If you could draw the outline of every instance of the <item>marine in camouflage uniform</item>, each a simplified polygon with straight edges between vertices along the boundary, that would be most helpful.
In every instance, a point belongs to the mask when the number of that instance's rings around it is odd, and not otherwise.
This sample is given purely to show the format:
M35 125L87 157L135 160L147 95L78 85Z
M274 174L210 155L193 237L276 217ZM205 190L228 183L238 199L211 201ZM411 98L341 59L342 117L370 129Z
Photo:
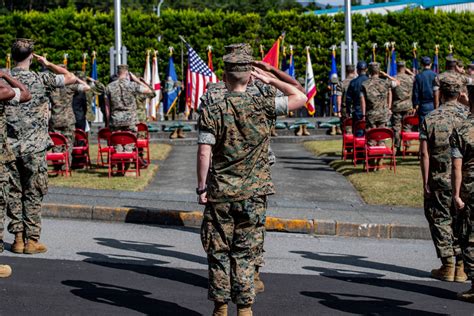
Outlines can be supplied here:
M458 74L452 73L441 77L439 81L442 101L441 106L428 114L421 125L420 136L421 167L424 190L424 205L425 215L428 221L431 234L438 256L442 262L442 267L431 271L432 277L446 281L464 281L466 277L462 270L462 260L456 230L456 215L452 205L451 164L449 138L454 128L460 125L468 116L468 109L457 101L457 97L464 86Z
M401 144L401 132L403 119L410 114L413 108L412 97L414 78L413 76L406 73L405 62L400 60L397 64L398 71L396 78L398 82L396 87L392 87L392 112L391 121L392 127L394 131L395 145L396 149L400 150Z
M72 150L74 143L74 134L76 121L72 105L72 101L73 97L76 92L86 92L91 88L85 83L76 83L71 85L70 85L54 90L49 97L51 108L51 116L49 122L49 131L52 132L59 133L66 137L69 154L69 163L72 164ZM60 152L64 151L63 146L55 146L52 152Z
M127 65L118 65L118 80L111 82L106 88L106 94L110 104L110 128L112 132L117 131L129 131L135 134L137 133L136 123L138 123L137 112L137 104L136 99L137 95L150 93L151 91L146 85L139 83L138 79L133 74L129 77L133 80L128 79L129 74ZM126 144L123 149L122 146L117 146L116 150L119 152L130 152L134 150L134 144Z
M20 83L5 72L0 71L0 100L0 252L4 252L3 234L4 236L4 223L6 212L10 178L9 169L8 165L14 164L15 157L7 141L7 134L5 108L6 103L15 106L20 102L28 101L31 97L25 86ZM0 264L0 278L5 278L10 276L12 272L11 266Z
M365 111L363 110L363 114L366 118L366 129L382 127L386 127L390 108L391 91L392 83L391 81L382 79L379 77L380 71L380 64L375 62L369 63L369 72L372 76L368 80L362 83L361 96L361 100L365 100Z
M276 115L288 112L289 97L269 98L245 92L233 92L233 80L229 74L241 73L240 79L250 75L252 59L250 46L243 45L224 57L226 77L229 89L222 98L204 97L198 124L199 129L198 170L198 187L197 192L200 196L200 203L206 203L201 231L201 240L208 256L209 272L209 299L215 301L214 315L227 315L227 302L231 300L238 305L239 313L247 312L251 316L250 307L255 298L254 285L254 278L256 251L260 247L264 232L264 217L266 206L266 196L274 193L268 156L271 128L275 125ZM212 161L209 170L207 165L212 153ZM217 90L211 90L205 94L216 94ZM305 103L303 98L301 106Z
M474 113L474 107L471 103L471 115L459 127L455 128L450 138L451 148L451 155L453 159L453 199L456 206L458 208L457 213L460 230L459 240L463 256L465 272L471 281L471 289L466 292L458 293L458 298L464 300L474 303Z
M76 77L64 69L49 62L41 56L34 56L38 61L55 73L45 72L39 73L30 71L29 66L33 57L33 44L30 40L20 39L15 41L12 47L12 57L17 63L16 67L12 69L12 76L26 86L32 96L30 101L22 103L18 106L6 106L8 141L15 155L15 168L10 168L11 180L8 207L8 214L11 219L8 230L15 235L15 241L11 248L13 252L24 253L30 253L46 252L46 247L39 243L41 228L41 204L44 196L47 192L48 184L47 166L45 157L47 149L53 144L48 134L48 96L56 89L75 82ZM27 241L26 246L23 240Z
M348 90L350 82L357 77L354 65L346 65L346 74L347 74L346 78L338 83L336 87L337 103L338 107L338 111L341 115L341 126L346 119L351 117L352 109L347 107L350 105L346 103L347 90ZM346 126L346 132L351 133L352 131L352 126Z

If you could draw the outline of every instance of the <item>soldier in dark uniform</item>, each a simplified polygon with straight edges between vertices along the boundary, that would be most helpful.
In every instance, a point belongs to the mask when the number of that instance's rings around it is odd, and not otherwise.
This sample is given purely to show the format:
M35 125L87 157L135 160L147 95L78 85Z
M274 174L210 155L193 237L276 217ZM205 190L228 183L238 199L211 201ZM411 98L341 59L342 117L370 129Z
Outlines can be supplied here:
M423 68L422 72L416 75L415 80L413 87L413 105L415 110L420 118L420 127L425 116L429 113L434 109L438 107L439 103L439 85L437 79L437 74L431 70L431 58L426 56L422 57L421 61Z
M348 104L346 100L347 98L347 94L349 85L352 80L357 77L355 70L354 65L348 64L350 65L346 65L346 77L343 81L339 81L338 85L336 87L337 103L339 116L341 117L341 125L345 119L350 118L352 113L352 109L348 108ZM352 127L348 127L347 133L352 131ZM339 126L338 134L342 133Z
M363 82L369 79L367 75L367 63L364 61L359 61L357 65L357 69L358 77L352 80L349 85L346 98L347 108L353 109L352 110L353 125L358 121L365 119L364 115L362 111L360 93L361 95L362 86ZM354 134L359 137L364 134L364 130L356 130L352 129Z

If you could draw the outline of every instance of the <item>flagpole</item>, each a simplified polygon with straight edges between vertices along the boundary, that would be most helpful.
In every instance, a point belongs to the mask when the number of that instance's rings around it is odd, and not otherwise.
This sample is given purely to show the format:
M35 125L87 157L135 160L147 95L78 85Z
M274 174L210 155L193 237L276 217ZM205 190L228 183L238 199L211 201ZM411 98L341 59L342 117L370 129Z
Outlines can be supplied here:
M116 66L120 65L122 63L121 60L122 35L121 32L121 0L114 0L114 17L115 25L114 23L115 29L115 54ZM115 72L117 70L114 70L114 74Z
M352 64L353 63L352 52L352 29L351 8L351 1L349 0L345 0L345 39L347 47L347 60L348 64Z

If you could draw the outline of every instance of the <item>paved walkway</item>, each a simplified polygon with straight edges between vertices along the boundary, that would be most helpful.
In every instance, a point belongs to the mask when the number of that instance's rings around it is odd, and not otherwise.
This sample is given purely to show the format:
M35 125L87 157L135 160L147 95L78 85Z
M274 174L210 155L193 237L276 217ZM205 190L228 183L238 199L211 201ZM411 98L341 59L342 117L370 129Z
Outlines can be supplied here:
M327 158L315 157L303 148L303 144L293 143L273 143L272 147L277 156L277 162L273 169L273 177L276 188L277 194L271 197L269 203L268 215L287 219L302 218L357 223L395 224L421 226L426 226L422 209L401 207L377 206L369 206L362 201L357 192L345 178L327 165ZM161 165L156 177L143 192L131 192L107 190L76 189L53 187L44 202L50 203L122 207L139 207L166 210L202 211L203 207L197 204L195 192L196 182L196 146L175 146L167 159Z

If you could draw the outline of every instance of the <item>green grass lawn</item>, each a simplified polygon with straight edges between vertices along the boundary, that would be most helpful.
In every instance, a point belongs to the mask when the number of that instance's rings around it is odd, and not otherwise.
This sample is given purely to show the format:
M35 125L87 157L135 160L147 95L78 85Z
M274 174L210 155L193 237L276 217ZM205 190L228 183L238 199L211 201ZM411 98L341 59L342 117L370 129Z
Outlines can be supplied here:
M401 205L415 207L423 207L421 176L419 161L416 156L407 156L404 161L401 157L397 157L396 171L395 175L392 170L387 169L375 172L366 173L363 169L362 164L358 164L355 168L351 160L336 159L329 164L337 171L346 176L349 180L359 192L362 197L368 204L385 205ZM332 156L341 157L342 140L331 140L327 141L314 141L303 143L307 149L318 156Z
M139 177L135 177L135 173L129 173L124 177L114 177L108 178L108 171L107 167L98 167L95 165L97 156L97 145L90 145L90 153L92 164L92 169L79 169L73 170L71 177L67 177L54 175L49 175L49 184L52 186L58 186L78 188L105 189L132 191L141 191L148 185L159 168L159 162L166 159L171 150L171 146L167 144L162 144L150 143L150 156L153 162L145 169L141 169Z

